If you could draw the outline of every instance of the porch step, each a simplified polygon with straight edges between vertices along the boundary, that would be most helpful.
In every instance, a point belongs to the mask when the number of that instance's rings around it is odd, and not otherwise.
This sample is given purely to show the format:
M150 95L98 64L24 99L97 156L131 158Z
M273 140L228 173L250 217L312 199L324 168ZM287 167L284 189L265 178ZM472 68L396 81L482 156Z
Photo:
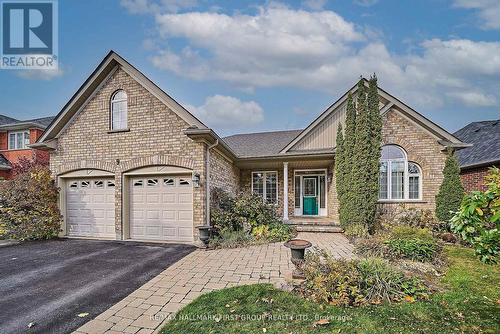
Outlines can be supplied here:
M333 225L327 225L321 224L323 225L294 225L298 233L299 232L308 232L327 233L342 233L343 229L339 226Z
M319 221L309 220L289 220L284 223L294 226L298 232L308 232L331 233L342 233L343 231L339 224L338 224L333 221L327 220L329 221L323 220Z

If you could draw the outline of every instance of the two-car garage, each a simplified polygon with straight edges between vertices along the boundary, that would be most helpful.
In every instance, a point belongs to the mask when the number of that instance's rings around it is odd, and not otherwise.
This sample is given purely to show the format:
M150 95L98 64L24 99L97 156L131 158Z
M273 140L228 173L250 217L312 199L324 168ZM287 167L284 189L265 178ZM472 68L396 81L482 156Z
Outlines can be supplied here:
M193 188L191 174L154 174L150 172L161 170L156 167L149 167L146 174L141 175L139 171L123 175L123 196L116 196L118 186L115 182L115 178L102 173L89 171L79 171L63 176L65 193L63 205L65 213L66 235L73 237L85 237L109 239L117 239L115 225L116 199L121 201L123 228L118 230L118 238L137 240L144 241L168 241L193 242ZM166 169L179 172L179 168L171 167Z

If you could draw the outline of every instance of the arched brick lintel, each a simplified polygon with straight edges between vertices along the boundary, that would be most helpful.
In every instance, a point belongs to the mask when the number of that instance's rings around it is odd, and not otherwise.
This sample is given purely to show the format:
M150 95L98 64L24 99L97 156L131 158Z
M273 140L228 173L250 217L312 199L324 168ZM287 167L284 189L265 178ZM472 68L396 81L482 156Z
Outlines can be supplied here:
M168 166L173 166L185 168L190 170L194 170L195 163L193 160L175 155L154 155L150 156L142 157L123 162L120 166L121 172L126 172L140 168L150 166L159 166L163 165Z
M57 169L54 172L55 175L60 175L79 170L86 169L91 169L100 170L108 172L115 173L116 171L116 165L108 162L97 161L93 161L81 160L82 161L77 161L66 163L62 165Z

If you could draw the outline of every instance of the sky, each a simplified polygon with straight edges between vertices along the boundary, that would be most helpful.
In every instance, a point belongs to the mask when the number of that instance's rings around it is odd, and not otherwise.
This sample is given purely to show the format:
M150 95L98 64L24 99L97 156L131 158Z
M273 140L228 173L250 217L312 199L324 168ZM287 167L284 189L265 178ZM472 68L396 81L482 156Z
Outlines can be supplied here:
M352 86L361 77L376 73L381 87L449 131L454 132L472 121L500 119L500 0L354 0L250 1L166 0L59 0L58 13L59 70L53 71L0 70L0 113L20 120L56 115L108 52L112 49L130 62L175 99L221 135L248 132L304 128Z

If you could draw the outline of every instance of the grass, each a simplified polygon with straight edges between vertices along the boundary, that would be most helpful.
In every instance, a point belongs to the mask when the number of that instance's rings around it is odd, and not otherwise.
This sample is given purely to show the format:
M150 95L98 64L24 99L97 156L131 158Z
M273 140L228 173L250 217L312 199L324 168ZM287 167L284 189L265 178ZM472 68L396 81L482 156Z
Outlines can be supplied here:
M471 250L459 247L446 247L445 252L450 262L450 268L442 280L445 291L434 295L429 301L422 302L378 305L355 308L343 308L309 302L291 293L278 290L267 284L231 288L213 292L199 297L179 312L176 318L167 324L161 332L165 334L220 333L228 334L235 333L382 333L500 333L500 266L489 266L479 263ZM316 321L322 318L330 319L328 324L321 324Z

